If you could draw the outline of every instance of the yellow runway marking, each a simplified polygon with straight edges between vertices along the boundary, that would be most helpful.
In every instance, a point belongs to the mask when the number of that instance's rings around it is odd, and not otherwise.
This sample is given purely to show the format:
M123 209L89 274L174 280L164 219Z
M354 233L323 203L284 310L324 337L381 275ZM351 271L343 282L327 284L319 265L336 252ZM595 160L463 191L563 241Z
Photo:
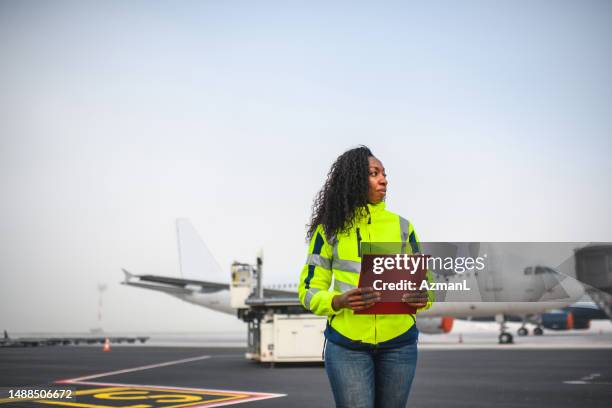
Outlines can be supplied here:
M73 395L77 398L73 401L45 399L29 400L37 403L64 407L87 408L172 408L218 406L223 405L230 405L232 400L250 399L254 395L247 393L228 392L213 390L183 390L171 388L139 386L121 387L108 387L77 390ZM13 399L9 401L15 404L26 400L17 401Z

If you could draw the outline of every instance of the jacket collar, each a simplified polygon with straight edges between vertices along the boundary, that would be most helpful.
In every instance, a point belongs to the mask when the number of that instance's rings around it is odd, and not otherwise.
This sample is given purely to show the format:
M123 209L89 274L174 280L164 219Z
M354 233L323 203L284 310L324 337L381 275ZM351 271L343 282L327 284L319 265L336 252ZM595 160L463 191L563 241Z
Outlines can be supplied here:
M385 209L385 205L386 206L384 201L381 202L376 204L367 203L367 208L370 213L371 214L375 214L381 212Z

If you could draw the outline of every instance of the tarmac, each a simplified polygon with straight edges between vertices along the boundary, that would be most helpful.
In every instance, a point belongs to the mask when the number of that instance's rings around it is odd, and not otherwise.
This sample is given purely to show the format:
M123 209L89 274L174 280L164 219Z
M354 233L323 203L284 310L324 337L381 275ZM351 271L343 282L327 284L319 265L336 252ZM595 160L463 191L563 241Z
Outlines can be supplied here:
M8 399L0 400L0 407L43 407L47 406L95 408L100 407L205 407L228 406L240 403L247 407L334 407L333 398L322 364L262 364L246 360L242 348L136 346L114 346L111 352L102 352L101 347L77 346L0 349L0 385L5 392L26 387L72 387L77 394L73 400L61 401L52 399L20 402ZM612 400L612 342L606 347L572 347L570 342L566 347L546 348L496 347L467 347L459 343L458 348L420 346L417 372L410 396L409 407L566 407L586 406L591 408L609 407Z
M333 398L322 363L306 364L277 364L273 367L244 359L244 333L152 335L146 345L113 346L111 352L103 352L101 346L64 346L13 348L0 348L0 407L47 407L51 406L92 408L113 407L147 408L160 407L216 407L242 404L246 407L334 407ZM439 335L421 333L419 340L419 360L408 406L413 407L609 407L612 400L612 327L609 321L594 321L590 331L548 331L542 336L514 337L515 344L499 345L496 340L499 328L496 324L457 321L450 333ZM75 395L73 400L40 399L18 402L7 398L9 390L42 389L50 386L59 389L71 389ZM508 324L508 330L515 334L519 324Z

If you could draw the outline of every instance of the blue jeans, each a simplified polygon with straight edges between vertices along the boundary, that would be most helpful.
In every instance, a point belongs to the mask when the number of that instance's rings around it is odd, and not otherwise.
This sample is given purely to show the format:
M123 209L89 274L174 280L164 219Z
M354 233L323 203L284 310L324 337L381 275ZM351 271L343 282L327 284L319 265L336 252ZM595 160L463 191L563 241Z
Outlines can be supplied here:
M388 349L352 350L328 341L325 350L325 368L330 382L337 408L405 408L415 373L417 360L417 343Z

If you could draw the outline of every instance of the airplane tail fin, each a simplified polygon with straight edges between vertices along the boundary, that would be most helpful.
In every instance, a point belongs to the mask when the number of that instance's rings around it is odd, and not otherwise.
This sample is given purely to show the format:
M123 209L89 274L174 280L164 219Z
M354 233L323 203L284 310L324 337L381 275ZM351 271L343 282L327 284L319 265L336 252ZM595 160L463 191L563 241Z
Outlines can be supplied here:
M228 280L228 274L224 274L222 269L214 258L212 254L188 219L181 218L176 220L178 247L179 254L180 270L182 278L188 279L224 282Z
M9 338L7 330L4 330L4 339L8 340Z
M125 276L125 281L129 281L133 276L136 276L125 269L123 267L122 270Z

